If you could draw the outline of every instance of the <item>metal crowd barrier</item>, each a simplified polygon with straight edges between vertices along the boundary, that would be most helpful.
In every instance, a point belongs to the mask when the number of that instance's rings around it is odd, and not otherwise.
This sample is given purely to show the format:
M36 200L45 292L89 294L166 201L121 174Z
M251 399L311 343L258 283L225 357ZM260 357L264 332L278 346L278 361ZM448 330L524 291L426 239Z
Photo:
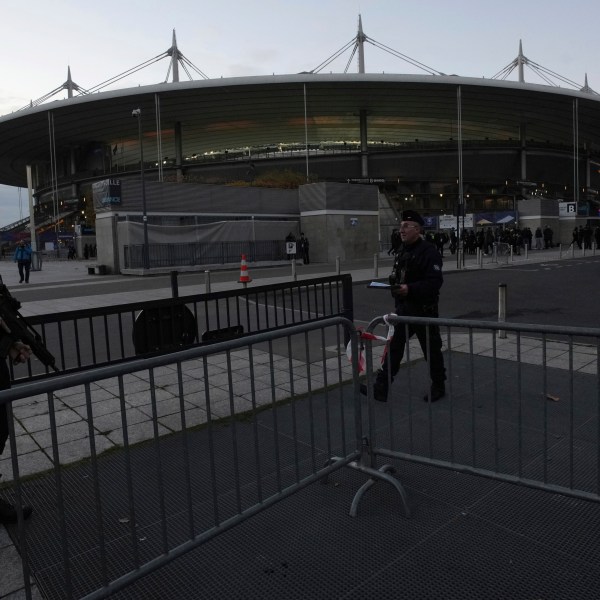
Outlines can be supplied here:
M129 360L139 355L158 352L172 352L193 343L210 343L216 340L272 330L335 316L353 319L352 277L348 274L268 285L245 287L239 289L120 305L32 316L26 319L40 334L48 350L56 357L58 370L67 372ZM14 378L23 381L46 375L48 371L39 361L31 360L27 369L14 369Z
M430 381L427 366L415 335L408 346L402 365L385 404L373 400L373 387L369 385L369 449L373 465L379 457L400 459L437 466L588 500L600 501L600 329L566 327L409 317L390 315L387 321L396 327L425 327L428 333L432 326L439 326L445 346L444 354L447 373L446 397L434 403L424 400ZM373 381L373 341L366 340L367 380ZM369 324L368 332L384 323L384 317L378 317Z
M321 322L292 326L283 331L256 334L245 338L20 385L0 394L0 403L6 403L9 415L12 474L3 473L13 483L0 489L0 497L19 503L35 504L33 517L10 528L22 558L26 597L32 597L32 575L43 597L99 599L116 592L287 497L348 465L377 478L377 474L361 463L363 432L356 360L358 349L356 333L351 322L338 316ZM19 448L27 436L35 440L50 458L51 470L29 478L19 476L36 470ZM17 439L12 417L23 421L33 404L36 408L36 432L26 436L20 424ZM350 334L353 362L341 350L345 334ZM66 407L68 416L80 415L65 426Z

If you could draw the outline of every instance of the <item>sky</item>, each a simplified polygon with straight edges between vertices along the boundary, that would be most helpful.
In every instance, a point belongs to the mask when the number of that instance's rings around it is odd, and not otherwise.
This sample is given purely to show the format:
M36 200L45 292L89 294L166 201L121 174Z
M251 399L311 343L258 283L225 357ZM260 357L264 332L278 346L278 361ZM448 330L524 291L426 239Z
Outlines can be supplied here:
M359 13L365 35L442 73L491 78L517 57L520 39L526 58L582 85L587 72L589 86L600 92L600 2L596 0L506 0L491 2L487 0L326 0L229 0L218 2L195 0L104 0L96 4L77 0L3 0L0 79L0 115L10 114L65 83L69 65L74 82L87 89L165 52L170 46L175 28L179 50L209 78L297 73L314 69L356 37ZM376 73L423 73L411 65L367 43L365 50L365 71ZM0 227L28 215L27 191L0 185ZM166 59L118 83L119 88L153 84L166 80L168 64ZM323 71L344 72L350 55L348 51ZM533 71L525 69L526 82L543 83ZM357 72L356 58L347 71ZM517 80L516 69L507 79ZM180 81L188 78L180 68ZM67 97L63 91L52 99Z

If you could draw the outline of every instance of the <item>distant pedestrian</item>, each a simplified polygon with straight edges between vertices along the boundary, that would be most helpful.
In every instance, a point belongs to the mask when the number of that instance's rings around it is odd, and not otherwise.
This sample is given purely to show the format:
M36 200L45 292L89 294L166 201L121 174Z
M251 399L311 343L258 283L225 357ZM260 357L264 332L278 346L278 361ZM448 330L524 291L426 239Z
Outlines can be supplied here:
M310 263L309 252L309 241L307 237L305 237L304 233L301 233L301 237L299 242L300 246L300 250L304 265Z
M30 273L32 252L30 247L22 240L17 247L14 256L14 261L17 262L20 279L19 283L29 283L29 279Z
M544 228L543 232L544 246L545 249L549 249L553 248L553 231L550 227L546 225Z

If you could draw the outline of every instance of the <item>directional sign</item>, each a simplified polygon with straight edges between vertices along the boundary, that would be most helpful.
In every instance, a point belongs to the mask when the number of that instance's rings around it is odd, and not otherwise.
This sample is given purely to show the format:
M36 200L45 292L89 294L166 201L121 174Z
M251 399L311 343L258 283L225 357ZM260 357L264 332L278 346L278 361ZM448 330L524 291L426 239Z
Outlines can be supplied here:
M577 202L559 202L559 217L577 217Z

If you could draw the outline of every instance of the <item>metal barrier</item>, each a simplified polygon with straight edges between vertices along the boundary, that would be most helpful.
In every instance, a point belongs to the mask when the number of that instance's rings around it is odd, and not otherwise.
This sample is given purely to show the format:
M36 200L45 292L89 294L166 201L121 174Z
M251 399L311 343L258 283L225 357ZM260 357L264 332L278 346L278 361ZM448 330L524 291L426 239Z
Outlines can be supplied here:
M492 247L492 251L491 255L486 257L485 262L493 264L509 264L511 257L511 248L510 244L502 242L494 242Z
M361 408L357 370L358 338L351 322L339 317L235 340L25 384L0 393L0 401L8 407L13 486L0 489L0 496L18 504L35 503L33 518L9 529L21 552L27 599L32 596L32 575L43 597L102 599L284 499L347 465L376 478L380 475L360 460L364 456ZM48 458L32 462L20 451L26 437L36 441ZM14 418L24 423L32 404L36 407L36 426L15 438ZM347 360L342 343L345 333L351 340L352 364ZM50 470L26 479L20 477L44 468L45 463Z
M139 353L172 351L180 349L184 345L201 340L206 332L211 332L210 340L219 339L218 332L243 331L244 335L272 330L334 316L342 316L353 320L352 275L346 274L284 283L137 303L33 316L28 318L28 322L39 331L48 349L56 357L59 370L68 371L105 365L133 358ZM28 370L14 370L14 377L20 381L46 375L47 371L39 361L30 361Z
M286 261L286 256L285 240L261 240L255 241L210 242L149 244L149 268L202 265L239 263L241 254L245 254L249 262L264 261ZM143 244L124 245L124 268L143 268Z
M416 340L409 343L398 377L403 385L393 384L387 404L373 402L373 386L369 385L369 447L374 459L378 456L401 459L438 466L589 500L600 501L600 329L593 329L409 317L386 316L391 325L408 328L407 336L416 325L427 329L439 325L446 346L445 355L447 373L446 396L435 403L422 401L429 386L429 373ZM372 341L366 340L367 380L373 376ZM385 323L381 316L370 323L368 332ZM500 331L507 333L506 339L497 339Z

